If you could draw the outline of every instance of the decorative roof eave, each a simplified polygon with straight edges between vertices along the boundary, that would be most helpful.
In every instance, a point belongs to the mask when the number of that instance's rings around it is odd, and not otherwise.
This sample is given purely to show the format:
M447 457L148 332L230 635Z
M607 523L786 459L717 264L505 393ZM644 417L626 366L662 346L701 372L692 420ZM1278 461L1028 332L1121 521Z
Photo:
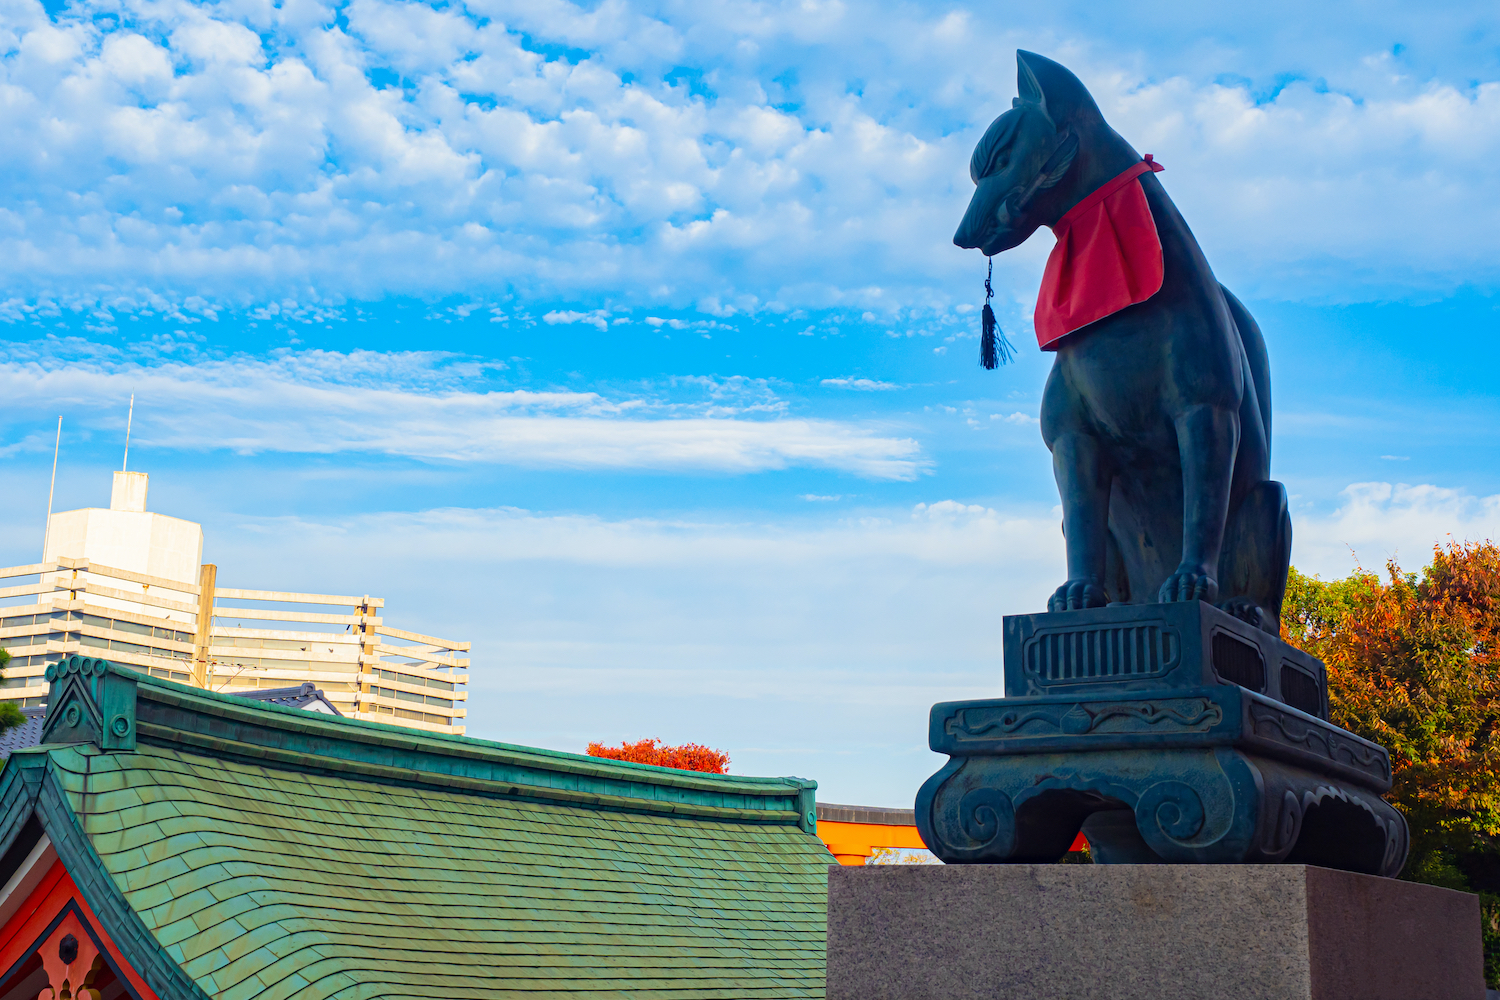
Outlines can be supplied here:
M727 821L795 825L809 833L816 832L815 782L799 778L761 778L688 772L438 734L427 734L374 722L334 717L238 698L154 678L101 660L73 657L48 669L57 721L49 717L45 742L87 739L107 749L132 750L137 738L155 745L299 770L343 774L366 780L438 787L475 794L549 801L590 808L685 815Z
M101 752L93 745L55 745L15 751L0 768L0 857L9 851L34 817L90 909L123 958L157 996L186 1000L210 1000L207 994L172 960L128 903L88 839L71 804L53 754L70 749L86 757Z

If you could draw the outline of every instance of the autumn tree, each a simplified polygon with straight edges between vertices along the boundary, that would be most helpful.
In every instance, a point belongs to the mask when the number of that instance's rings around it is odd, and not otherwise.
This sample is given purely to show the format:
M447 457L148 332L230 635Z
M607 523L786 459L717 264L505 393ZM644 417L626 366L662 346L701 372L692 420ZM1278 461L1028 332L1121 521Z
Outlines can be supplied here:
M727 753L694 743L671 746L663 744L659 739L651 738L634 742L624 741L617 747L591 741L587 746L587 754L596 757L716 774L727 774L730 758Z
M1434 548L1432 563L1419 574L1406 572L1392 559L1383 575L1361 570L1344 579L1326 582L1291 571L1282 620L1283 637L1327 664L1331 721L1388 748L1392 756L1393 787L1386 797L1404 813L1411 831L1411 852L1402 878L1483 893L1485 920L1487 979L1500 979L1500 771L1500 556L1495 543L1452 543Z

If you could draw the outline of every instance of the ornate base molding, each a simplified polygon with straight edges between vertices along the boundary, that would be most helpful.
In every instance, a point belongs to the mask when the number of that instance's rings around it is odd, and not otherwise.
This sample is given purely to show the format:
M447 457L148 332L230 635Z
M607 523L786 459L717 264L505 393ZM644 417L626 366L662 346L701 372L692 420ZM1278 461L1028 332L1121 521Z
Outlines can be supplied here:
M1051 862L1062 856L1082 829L1100 863L1302 863L1385 876L1396 876L1405 861L1409 839L1404 818L1379 796L1391 786L1389 755L1383 748L1327 722L1323 664L1205 604L1139 606L1006 618L1006 687L1013 697L937 704L931 714L930 747L951 757L949 763L922 786L916 801L917 825L931 850L948 863ZM1293 689L1313 715L1281 700Z

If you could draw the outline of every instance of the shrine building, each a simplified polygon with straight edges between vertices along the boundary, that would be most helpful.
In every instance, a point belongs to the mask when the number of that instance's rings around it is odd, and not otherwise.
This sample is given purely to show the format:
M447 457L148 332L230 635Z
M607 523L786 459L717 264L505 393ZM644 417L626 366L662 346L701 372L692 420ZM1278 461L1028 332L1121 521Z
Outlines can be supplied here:
M537 996L553 998L784 998L824 996L826 867L834 860L816 835L815 783L800 778L760 778L679 771L422 731L224 694L73 654L46 668L47 706L39 745L14 749L0 770L0 999L281 1000Z

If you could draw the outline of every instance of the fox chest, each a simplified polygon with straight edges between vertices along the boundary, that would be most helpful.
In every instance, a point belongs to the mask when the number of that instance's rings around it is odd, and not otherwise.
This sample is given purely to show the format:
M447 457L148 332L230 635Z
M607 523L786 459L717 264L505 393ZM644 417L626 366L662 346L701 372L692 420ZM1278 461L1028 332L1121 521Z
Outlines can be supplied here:
M1194 337L1174 336L1156 324L1105 321L1090 330L1079 330L1060 346L1043 399L1043 433L1049 443L1062 433L1081 432L1128 450L1177 451L1176 420L1198 405L1238 407L1238 385L1229 351L1208 350Z
M1060 348L1044 397L1042 417L1044 433L1086 432L1095 437L1134 447L1176 448L1174 421L1181 408L1180 394L1162 363L1162 352L1157 345L1137 342L1141 338L1113 338L1090 336L1085 341Z

